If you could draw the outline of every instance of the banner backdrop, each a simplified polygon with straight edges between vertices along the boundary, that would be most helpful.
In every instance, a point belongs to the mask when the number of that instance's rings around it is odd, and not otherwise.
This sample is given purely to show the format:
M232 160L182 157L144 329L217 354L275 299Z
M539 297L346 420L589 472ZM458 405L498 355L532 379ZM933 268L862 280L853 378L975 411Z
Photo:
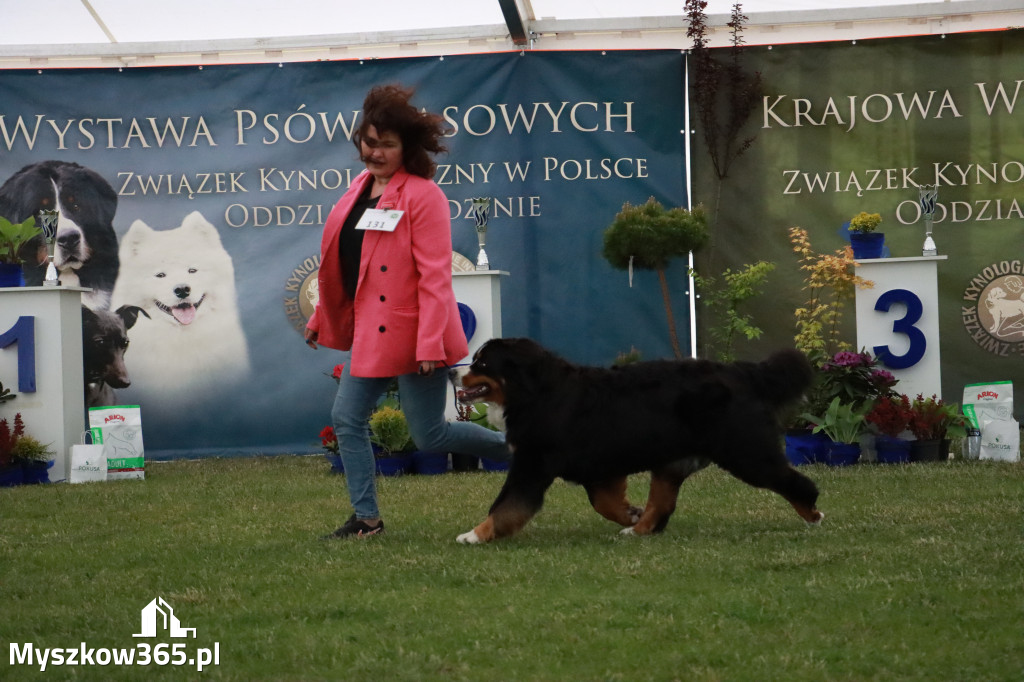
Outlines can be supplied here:
M794 309L805 302L802 277L786 233L791 225L806 228L816 252L830 253L849 240L843 225L858 212L879 213L891 256L921 256L925 232L918 204L918 185L939 184L934 236L939 252L949 257L938 266L943 397L949 402L960 402L964 384L998 380L1021 380L1024 339L1024 44L1020 30L997 32L746 49L744 68L762 73L765 95L741 136L756 135L752 147L733 164L727 178L718 183L703 145L692 155L695 197L716 209L716 248L702 255L702 266L713 275L723 268L760 260L774 261L778 266L755 313L755 322L766 331L762 340L746 349L751 355L794 342ZM854 341L852 303L846 308L847 340Z
M494 202L486 246L492 267L511 273L503 282L503 322L505 335L528 335L579 362L606 364L634 346L651 358L671 355L661 295L654 274L638 272L633 287L601 257L602 232L625 202L641 203L652 195L667 206L685 206L683 55L678 52L517 53L392 60L103 70L0 71L0 182L7 182L0 213L15 221L37 212L31 178L14 177L22 167L49 161L80 164L99 178L66 167L67 186L60 189L77 212L92 264L79 270L82 284L96 287L87 304L96 311L119 311L131 343L124 357L131 384L106 400L141 405L148 457L316 451L336 386L329 373L345 357L337 351L308 349L302 337L318 266L320 234L327 214L361 168L351 141L365 92L376 83L397 82L417 88L416 104L444 115L453 132L434 178L449 197L455 250L475 261L478 246L468 208L470 197L491 196ZM677 321L688 324L685 263L670 271ZM120 250L120 266L109 264L111 250ZM94 324L118 324L108 314Z

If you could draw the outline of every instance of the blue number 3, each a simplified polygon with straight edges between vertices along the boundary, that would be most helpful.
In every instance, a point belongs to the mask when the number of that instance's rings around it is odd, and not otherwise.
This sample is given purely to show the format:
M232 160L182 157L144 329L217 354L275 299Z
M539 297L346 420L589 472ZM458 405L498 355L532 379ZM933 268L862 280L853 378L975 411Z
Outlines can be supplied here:
M14 325L0 336L0 348L5 348L13 344L17 343L18 387L19 392L28 393L36 391L34 322L34 316L21 316Z
M894 334L905 334L909 340L909 348L905 354L898 356L892 353L889 346L874 346L873 351L884 365L892 369L906 369L918 363L923 357L927 348L927 340L924 333L914 325L919 321L923 313L923 305L919 297L911 291L903 289L893 289L882 294L875 303L875 310L888 312L893 303L903 303L906 307L906 314L893 322L892 329Z

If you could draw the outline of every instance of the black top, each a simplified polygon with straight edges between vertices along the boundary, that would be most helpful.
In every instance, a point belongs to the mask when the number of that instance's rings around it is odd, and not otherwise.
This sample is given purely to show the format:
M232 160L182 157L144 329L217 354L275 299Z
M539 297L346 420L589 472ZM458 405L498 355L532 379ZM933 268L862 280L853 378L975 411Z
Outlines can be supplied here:
M365 231L354 229L367 209L376 208L380 196L370 198L371 182L368 187L355 203L343 224L339 238L340 260L342 268L342 284L347 295L354 300L360 269L362 244Z

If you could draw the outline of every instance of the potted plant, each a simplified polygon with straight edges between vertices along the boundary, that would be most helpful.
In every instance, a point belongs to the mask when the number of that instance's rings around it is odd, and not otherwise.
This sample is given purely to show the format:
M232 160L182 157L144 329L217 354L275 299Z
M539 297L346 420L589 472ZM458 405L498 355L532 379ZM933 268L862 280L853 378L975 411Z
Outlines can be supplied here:
M960 412L958 404L947 404L935 395L925 398L922 394L918 394L911 404L912 414L909 428L917 440L912 444L910 455L911 461L946 461L949 456L949 439L953 437L965 437L967 420Z
M42 443L34 436L23 434L17 440L12 451L14 461L22 468L22 482L26 484L49 483L48 470L53 466L55 453L50 446Z
M866 407L857 407L850 403L844 403L835 396L822 416L818 416L808 413L802 415L809 423L814 424L813 432L824 432L831 441L825 456L825 463L835 466L846 466L858 462L860 455L859 439L865 428Z
M875 232L882 220L881 215L877 213L860 212L849 220L848 228L854 259L873 259L882 257L885 233Z
M400 409L385 404L371 415L369 422L371 444L376 445L375 455L377 471L383 475L398 475L405 472L409 464L410 456L413 446L406 418Z
M343 473L344 469L342 461L340 456L339 447L336 435L332 426L328 425L323 428L320 434L321 445L325 452L325 457L331 465L331 473Z
M35 227L35 216L31 216L22 223L14 223L0 216L0 287L15 287L24 286L24 278L22 265L24 261L19 252L25 244L35 237L42 234L42 229Z
M17 413L13 420L13 425L6 419L0 419L0 487L10 487L20 485L24 478L22 468L15 455L15 448L19 439L25 435L25 426L20 413Z
M611 224L605 231L603 237L603 255L614 268L632 270L638 268L657 271L667 316L671 344L676 357L682 360L683 354L679 341L672 309L666 270L671 259L685 256L703 247L710 238L704 207L698 206L691 210L680 208L667 209L652 197L642 205L634 206L626 202Z
M913 414L912 407L908 396L901 394L879 398L866 416L866 421L878 432L875 438L876 455L878 463L902 463L910 461L911 441L900 437L905 432L909 429Z

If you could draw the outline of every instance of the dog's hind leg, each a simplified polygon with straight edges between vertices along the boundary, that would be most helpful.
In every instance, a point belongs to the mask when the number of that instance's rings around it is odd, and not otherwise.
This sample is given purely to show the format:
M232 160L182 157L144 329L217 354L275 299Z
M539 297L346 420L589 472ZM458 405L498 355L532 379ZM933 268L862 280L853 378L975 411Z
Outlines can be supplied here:
M676 508L679 489L684 481L690 476L708 465L711 461L700 457L685 457L651 473L650 491L646 507L641 517L632 527L624 529L621 533L631 535L646 535L663 531Z
M591 504L596 511L606 518L623 526L631 526L637 523L641 517L643 512L642 508L631 505L626 496L627 480L625 476L617 479L588 484L584 486Z
M514 464L498 497L491 507L488 517L471 531L457 536L457 542L465 544L478 544L513 535L523 528L542 507L544 496L554 479L549 477L542 479L532 479L527 475L517 474L516 464Z

